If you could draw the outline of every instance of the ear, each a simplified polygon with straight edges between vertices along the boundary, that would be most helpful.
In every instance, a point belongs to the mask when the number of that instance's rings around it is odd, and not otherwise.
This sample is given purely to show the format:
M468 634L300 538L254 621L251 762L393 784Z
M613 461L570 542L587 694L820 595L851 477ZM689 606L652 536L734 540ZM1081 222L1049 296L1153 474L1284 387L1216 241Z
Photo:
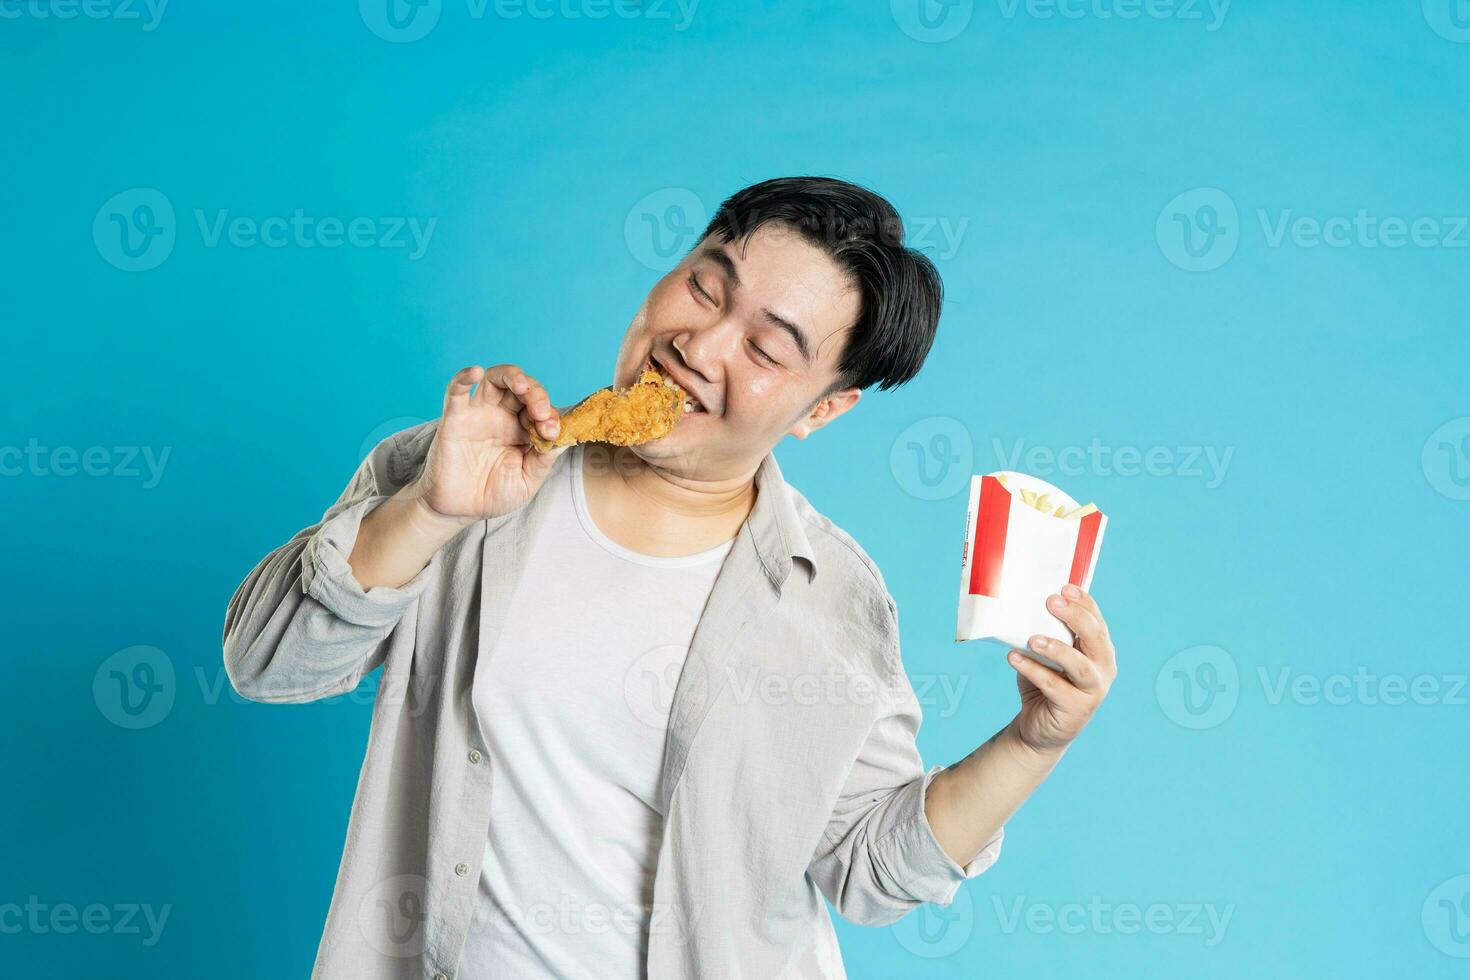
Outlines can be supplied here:
M802 439L840 417L856 405L861 396L861 390L854 387L840 390L819 399L812 407L787 433L798 439Z

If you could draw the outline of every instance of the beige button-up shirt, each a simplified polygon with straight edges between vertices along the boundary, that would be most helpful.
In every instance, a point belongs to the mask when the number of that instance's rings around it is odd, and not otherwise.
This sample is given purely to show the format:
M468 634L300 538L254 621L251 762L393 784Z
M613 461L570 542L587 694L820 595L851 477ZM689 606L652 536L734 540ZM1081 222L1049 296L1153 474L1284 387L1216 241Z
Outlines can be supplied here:
M890 924L924 901L948 905L962 881L984 871L998 856L1003 832L963 869L940 848L924 815L924 793L940 766L925 771L914 742L922 714L900 660L896 606L874 564L852 539L785 483L770 454L756 473L757 498L716 580L674 691L659 798L666 825L657 864L647 963L649 978L845 977L824 895L847 920L870 925ZM482 853L495 839L488 801L497 774L482 742L470 692L482 659L481 683L493 683L498 629L541 518L540 495L514 513L468 526L404 587L361 590L347 564L362 517L419 474L436 422L397 433L377 446L324 517L266 557L243 582L227 608L223 660L240 694L264 702L303 702L343 694L381 666L371 728L338 877L312 976L346 980L454 978L472 920ZM547 930L584 927L551 910L538 920ZM546 615L575 616L576 609L547 609Z

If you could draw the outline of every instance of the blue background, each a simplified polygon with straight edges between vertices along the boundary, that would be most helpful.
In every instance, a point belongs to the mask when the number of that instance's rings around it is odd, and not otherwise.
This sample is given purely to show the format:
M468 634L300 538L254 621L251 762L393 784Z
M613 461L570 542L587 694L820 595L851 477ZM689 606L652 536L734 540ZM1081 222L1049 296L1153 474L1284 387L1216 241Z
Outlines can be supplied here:
M912 916L894 930L838 926L852 977L1464 976L1470 964L1470 783L1465 601L1470 451L1466 329L1470 145L1470 9L1443 3L1237 3L1218 21L1207 7L1154 6L1126 20L1127 0L1066 8L965 2L920 21L914 3L700 3L686 24L673 4L618 9L572 0L545 18L442 0L403 42L371 4L170 5L156 22L6 4L0 40L8 92L0 111L0 302L8 343L0 447L107 448L100 477L9 457L3 493L6 617L0 903L171 907L162 935L0 932L4 976L289 977L308 973L331 891L369 719L371 693L301 708L242 704L227 689L218 646L226 601L255 561L332 503L370 439L435 414L446 376L465 363L520 362L567 402L608 380L619 337L679 231L740 186L771 176L817 172L856 180L891 197L943 274L949 295L935 353L919 379L896 393L871 392L840 424L777 451L788 478L871 552L899 603L907 667L930 702L920 745L931 764L955 762L1012 716L1016 694L999 645L952 642L964 474L1001 468L997 446L1155 450L1153 473L1097 461L1048 477L1111 514L1095 590L1112 622L1122 674L1097 721L1010 826L1003 858L945 918ZM195 218L291 216L436 219L428 248L209 245ZM138 189L156 190L174 211L172 250L150 269L129 272L111 216L137 217ZM1362 212L1374 218L1433 219L1423 243L1391 248L1357 230L1338 248L1274 227ZM134 646L155 647L160 717L131 730L103 661ZM119 446L169 453L160 480L130 475ZM1358 678L1339 704L1289 685ZM1188 914L1192 905L1231 915L1222 936ZM1385 678L1436 694L1390 705ZM1119 905L1170 916L1132 933ZM1208 450L1229 463L1215 474L1191 453Z

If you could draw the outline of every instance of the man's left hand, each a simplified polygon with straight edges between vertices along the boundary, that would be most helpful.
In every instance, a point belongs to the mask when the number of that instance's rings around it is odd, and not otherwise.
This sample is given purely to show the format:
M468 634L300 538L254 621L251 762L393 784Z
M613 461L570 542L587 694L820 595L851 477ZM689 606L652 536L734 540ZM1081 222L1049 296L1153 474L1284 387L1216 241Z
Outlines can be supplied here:
M1032 637L1030 649L1063 668L1059 672L1013 649L1007 660L1016 671L1022 706L1013 726L1024 745L1044 755L1059 755L1085 727L1106 696L1117 673L1116 655L1104 618L1095 600L1078 587L1069 585L1046 601L1048 610L1068 626L1077 639L1075 647L1041 636Z

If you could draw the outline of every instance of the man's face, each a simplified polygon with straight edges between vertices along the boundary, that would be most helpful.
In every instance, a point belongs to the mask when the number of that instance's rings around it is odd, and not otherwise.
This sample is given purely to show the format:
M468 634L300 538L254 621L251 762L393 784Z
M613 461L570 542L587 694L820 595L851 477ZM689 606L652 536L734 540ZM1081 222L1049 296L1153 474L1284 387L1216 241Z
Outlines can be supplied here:
M717 236L705 239L652 289L628 329L618 355L615 384L632 385L650 362L664 369L699 406L685 414L670 435L635 448L635 453L652 464L663 463L708 480L748 474L786 433L802 438L843 412L858 400L857 389L846 389L818 402L818 397L836 381L841 355L860 311L860 294L833 260L786 225L772 222L762 226L747 240L722 243Z

